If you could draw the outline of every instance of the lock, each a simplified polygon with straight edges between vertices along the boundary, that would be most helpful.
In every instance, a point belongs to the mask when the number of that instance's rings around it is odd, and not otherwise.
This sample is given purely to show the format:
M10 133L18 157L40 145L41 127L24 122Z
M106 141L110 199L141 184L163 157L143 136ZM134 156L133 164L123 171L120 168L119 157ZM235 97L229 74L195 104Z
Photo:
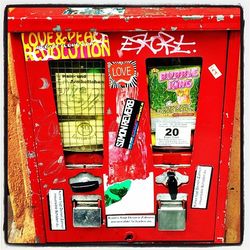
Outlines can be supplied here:
M158 230L161 231L184 231L186 228L186 207L187 195L188 194L180 193L176 195L176 199L174 200L173 201L170 194L159 194L157 195L158 207Z
M97 195L74 195L73 197L72 195L73 211L73 226L76 227L88 228L99 227L101 226L101 196Z

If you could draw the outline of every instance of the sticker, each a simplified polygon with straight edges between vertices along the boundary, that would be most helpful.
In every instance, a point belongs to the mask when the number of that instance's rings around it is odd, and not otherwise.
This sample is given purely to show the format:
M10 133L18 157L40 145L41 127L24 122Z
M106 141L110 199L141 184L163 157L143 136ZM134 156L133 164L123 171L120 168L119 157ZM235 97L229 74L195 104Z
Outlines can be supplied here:
M208 166L198 166L196 172L195 183L193 195L192 204L192 208L206 209L207 207L208 196L210 187L210 183L212 174L212 167Z
M59 122L60 127L60 131L62 138L64 149L70 148L73 147L85 147L92 146L94 147L90 147L90 149L103 144L103 119L87 119L84 121L80 120ZM87 148L84 149L87 150Z
M49 206L50 216L51 230L66 230L65 221L64 201L64 197L63 190L49 190Z
M137 79L136 74L137 76L136 66L136 62L134 61L124 61L122 62L109 62L108 65L109 79L110 87L113 88L121 88L136 87L137 85Z
M213 64L208 68L210 72L213 76L215 79L219 78L222 74L218 68L215 64Z
M105 203L105 211L106 215L135 214L154 214L154 176L152 172L150 172L148 177L144 179L137 179L133 180L129 179L119 182L111 183L113 184L108 184L108 176L104 175L104 181Z
M191 139L191 128L190 124L183 122L179 119L170 118L166 119L165 118L163 122L157 122L156 125L156 140L155 145L158 146L173 146L173 147L177 146L190 147Z
M140 117L141 119L141 114L143 109L144 103L140 101L128 98L127 97L125 104L118 131L115 143L115 146L121 148L126 148L131 150L133 146L139 125Z
M117 132L113 131L109 131L108 136L108 141L109 155L108 160L109 172L108 170L109 176L109 183L121 182L128 179L132 180L141 179L145 179L149 175L148 168L148 159L146 137L146 132L140 129L137 133L135 142L133 146L133 150L129 151L126 149L119 148L115 146L116 136L117 138ZM121 214L120 213L115 214Z
M107 207L117 202L120 202L123 198L128 192L131 186L131 183L132 181L128 179L128 180L123 181L121 182L117 182L107 187L107 189L105 192L105 206Z
M65 15L106 15L123 15L125 11L125 8L121 7L111 7L113 8L105 7L82 7L78 8L72 7L74 8L69 7L71 8L67 8L63 13Z
M113 216L107 216L107 227L155 227L155 215L115 215Z
M150 70L148 77L150 96L150 105L151 119L162 117L173 117L184 115L194 116L196 112L198 99L199 90L200 82L200 72L201 68L197 65L198 66L181 66L157 67Z
M24 53L25 57L25 61L45 61L50 60L71 59L94 58L101 57L110 56L110 50L109 39L108 35L102 33L94 32L33 32L29 33L22 33L21 35L23 46Z
M57 72L55 73L56 87L56 99L57 109L58 115L72 115L95 116L103 114L104 98L104 81L105 77L104 73L94 71L95 67L91 69L95 72L83 73L85 72L78 73L68 72L61 73Z
M153 131L157 131L155 130L156 128L156 124L159 123L164 123L165 120L169 120L171 121L172 119L178 120L177 119L183 123L188 124L191 128L191 130L194 130L196 125L196 117L194 116L180 116L182 117L177 117L171 118L171 120L169 118L169 117L166 118L162 117L151 119L151 130Z

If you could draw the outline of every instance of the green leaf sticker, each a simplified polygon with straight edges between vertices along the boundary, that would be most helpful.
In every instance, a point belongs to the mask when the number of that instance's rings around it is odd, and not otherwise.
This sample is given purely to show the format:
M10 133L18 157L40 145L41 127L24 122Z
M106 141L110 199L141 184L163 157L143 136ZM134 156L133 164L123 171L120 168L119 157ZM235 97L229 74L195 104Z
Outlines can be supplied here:
M106 207L112 204L120 201L127 193L130 188L131 184L131 180L125 180L125 181L113 184L114 185L109 186L105 193L105 203Z

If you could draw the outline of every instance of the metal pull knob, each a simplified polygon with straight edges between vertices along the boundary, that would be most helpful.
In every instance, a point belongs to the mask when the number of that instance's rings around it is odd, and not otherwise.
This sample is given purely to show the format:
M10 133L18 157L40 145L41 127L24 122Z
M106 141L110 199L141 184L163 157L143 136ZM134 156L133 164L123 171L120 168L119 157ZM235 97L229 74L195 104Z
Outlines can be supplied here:
M180 185L188 182L189 181L189 177L186 175L184 175L176 171L167 171L158 176L156 176L156 183L161 184L162 184L168 187L171 200L176 200L178 192L178 186L180 186Z
M177 186L178 187L176 178L175 177L175 173L173 172L168 172L167 175L168 177L167 184L169 191L170 196L172 200L176 200L177 195L178 191L178 190Z
M86 181L88 182L83 182L75 183L71 184L72 191L75 192L88 192L93 191L99 187L99 182L97 181Z
M77 175L76 176L69 179L69 183L71 187L73 192L88 192L96 190L102 182L102 179L99 177L97 177L89 173L84 172Z

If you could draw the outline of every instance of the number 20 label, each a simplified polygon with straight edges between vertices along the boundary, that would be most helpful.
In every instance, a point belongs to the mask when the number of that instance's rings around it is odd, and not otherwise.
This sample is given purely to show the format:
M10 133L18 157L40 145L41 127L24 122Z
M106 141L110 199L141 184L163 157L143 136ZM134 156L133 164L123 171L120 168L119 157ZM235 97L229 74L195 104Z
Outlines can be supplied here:
M182 123L173 124L171 123L156 123L156 146L171 146L175 147L177 146L188 147L190 146L191 136L191 128L188 124Z
M165 137L168 136L178 136L179 134L179 129L177 128L172 128L174 129L170 128L166 128L166 132Z

